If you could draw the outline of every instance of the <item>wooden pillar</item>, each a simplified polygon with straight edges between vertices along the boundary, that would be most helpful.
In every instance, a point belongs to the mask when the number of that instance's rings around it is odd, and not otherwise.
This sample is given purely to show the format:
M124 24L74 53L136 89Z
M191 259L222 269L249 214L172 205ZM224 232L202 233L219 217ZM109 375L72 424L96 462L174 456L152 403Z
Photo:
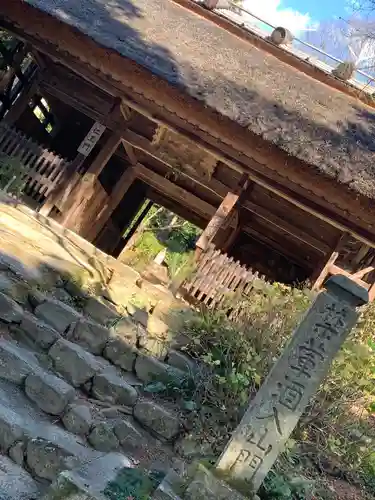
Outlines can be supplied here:
M112 133L100 152L91 165L82 180L77 172L89 155L106 129L106 124L108 120L117 118L122 112L120 114L121 100L116 99L111 110L104 123L95 122L77 149L77 156L70 164L56 188L50 195L39 212L43 215L48 216L56 203L65 192L67 197L71 197L71 193L75 193L71 201L71 207L68 212L64 214L62 224L67 225L74 215L79 204L83 201L85 188L89 183L89 179L95 179L101 172L116 149L120 141L120 136L116 133ZM129 113L128 119L131 118Z
M150 200L149 200L144 207L142 211L138 216L133 225L129 231L123 239L124 241L124 249L135 234L138 229L151 209L154 203ZM137 237L136 240L138 239Z
M246 191L249 185L248 176L244 173L235 192L228 192L214 215L209 222L205 229L202 233L196 244L196 256L198 257L206 250L217 234L220 229L224 226L227 219L235 208L240 198Z
M133 167L127 168L120 178L115 187L110 197L107 205L102 211L100 215L98 220L94 221L92 226L89 230L87 237L88 241L94 241L102 230L111 215L123 198L125 194L129 189L132 184L136 178L135 171L136 170Z
M228 237L226 241L223 245L223 251L228 252L232 247L235 242L241 231L241 223L239 211L239 207L237 206L238 207L233 210L235 210L234 219L234 226L232 229L231 233Z
M133 239L135 243L138 239L138 230L141 230L141 225L151 209L154 204L150 199L146 204L143 209L134 222L131 228L124 238L122 238L117 247L113 256L121 260L120 255L129 248L129 242L133 241Z
M375 282L373 283L372 283L369 289L369 301L372 302L374 301L375 297Z
M55 205L59 208L64 206L68 200L69 197L80 180L80 176L78 172L79 169L82 165L86 157L79 152L76 157L68 166L65 170L60 180L43 204L38 212L44 216L48 217Z
M92 163L89 168L80 181L71 200L71 207L63 217L61 224L68 227L70 221L75 217L80 206L84 201L86 197L86 193L91 193L91 188L106 165L116 150L121 141L121 136L117 133L111 133L110 135L97 156Z
M12 105L4 118L4 122L10 126L13 126L18 120L27 108L31 99L33 98L38 91L40 80L40 75L37 74L33 81L27 86L22 89L21 94L17 99Z
M321 289L325 281L329 275L329 271L331 267L336 261L339 255L339 253L345 243L349 234L343 232L340 236L333 251L329 257L328 260L324 260L323 268L321 262L312 277L313 281L314 281L312 289L317 290Z

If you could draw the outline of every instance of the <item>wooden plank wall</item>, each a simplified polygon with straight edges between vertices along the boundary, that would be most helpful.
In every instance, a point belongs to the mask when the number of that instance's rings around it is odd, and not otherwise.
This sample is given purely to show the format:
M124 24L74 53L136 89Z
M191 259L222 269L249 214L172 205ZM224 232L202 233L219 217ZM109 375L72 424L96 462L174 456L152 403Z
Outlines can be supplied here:
M68 164L67 160L38 144L21 132L0 122L0 156L8 156L12 158L17 158L27 168L25 193L39 204L44 201L58 182Z

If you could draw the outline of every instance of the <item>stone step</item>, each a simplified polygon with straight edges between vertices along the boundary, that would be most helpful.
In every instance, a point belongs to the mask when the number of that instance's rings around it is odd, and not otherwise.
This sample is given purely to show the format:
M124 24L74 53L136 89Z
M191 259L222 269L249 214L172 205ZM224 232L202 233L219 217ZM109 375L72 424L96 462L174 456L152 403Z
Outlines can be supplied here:
M9 458L0 454L0 498L7 500L37 500L43 495L45 488L38 482L27 472Z
M7 455L21 467L29 471L33 476L42 480L53 481L58 473L63 470L72 468L78 465L101 457L102 453L88 447L85 440L74 435L55 423L52 417L47 415L34 405L26 396L22 389L14 384L5 380L0 380L0 452Z
M19 391L24 393L40 411L47 413L50 420L53 415L65 429L60 429L81 437L83 446L103 452L119 450L131 455L137 462L145 449L151 451L163 447L159 441L171 442L180 434L183 428L180 422L178 413L152 401L144 399L138 392L136 388L141 382L129 373L128 377L107 361L84 351L81 347L61 338L50 348L53 352L53 359L58 359L59 376L43 369L38 362L38 355L10 341L0 340L0 365L2 369L0 376L4 380L18 385ZM78 380L87 386L83 388L90 393L91 399L87 399L79 387L75 389L69 382ZM172 450L164 447L163 452L171 456ZM6 443L2 447L7 451L11 446ZM62 370L67 379L61 378Z
M35 343L42 349L48 349L62 337L79 345L86 351L98 356L103 356L113 363L125 370L133 371L139 351L143 353L142 357L148 356L157 358L162 363L165 358L169 365L191 374L193 370L189 361L184 360L174 352L168 349L168 337L165 324L145 311L135 308L135 314L131 317L118 318L112 328L107 328L91 318L85 317L72 307L58 300L49 298L35 290L31 290L29 294L29 304L33 313L24 310L14 301L9 297L0 293L0 319L11 324L10 328L22 330ZM171 371L166 364L160 364L156 372L166 374ZM143 325L138 317L141 312L146 318ZM156 368L153 365L152 378ZM73 385L78 382L70 380ZM140 367L140 371L144 376L144 372ZM137 364L142 366L142 360Z
M141 499L151 498L165 474L136 468L124 457L116 453L112 453L103 458L69 471L60 474L58 478L51 486L42 500L77 500L134 499Z
M42 349L49 349L48 353L52 360L55 370L75 387L80 387L91 379L110 363L127 372L133 372L140 380L144 384L157 380L177 382L191 375L194 371L188 361L182 361L183 355L178 356L169 354L168 364L154 357L146 350L140 348L140 344L148 345L153 342L160 342L159 340L150 338L146 344L143 340L144 330L127 318L121 319L113 330L108 329L82 317L67 326L66 322L62 321L65 329L70 330L63 336L44 321L49 319L47 314L42 321L30 314L25 314L18 328ZM50 305L54 311L57 306L55 300ZM62 312L66 311L66 306L62 305Z
M92 449L85 438L75 436L65 429L61 428L51 416L45 414L28 399L20 386L8 381L0 379L0 452L8 455L16 464L32 474L36 479L47 482L54 481L59 473L66 470L87 469L92 463L98 476L106 478L108 469L102 464L115 463L107 458L106 447L102 444L108 442L108 434L112 433L113 438L117 440L116 446L120 452L125 448L144 453L148 448L152 447L151 453L158 456L143 462L144 467L155 464L160 468L160 462L166 470L170 465L172 457L162 450L162 445L157 441L153 442L131 419L117 416L107 421L102 421L91 428L88 441L95 442L102 451ZM74 406L80 407L77 402L69 404L63 418L65 426L72 425L78 425L78 418L86 419ZM122 453L117 453L116 457L123 467L132 468L135 463L141 462L140 455L132 454L128 457ZM40 497L35 495L30 497L25 496L24 500L32 500ZM90 488L94 486L90 480ZM34 377L33 373L27 377ZM0 454L0 468L2 458ZM67 425L65 420L70 421Z
M147 354L141 345L148 346L150 342L144 342L145 328L128 318L121 318L113 328L106 328L80 314L71 307L57 300L43 298L34 293L32 301L35 314L20 309L18 304L4 300L5 315L13 333L22 332L37 350L45 352L49 362L48 373L41 373L35 353L8 344L6 349L0 344L0 376L3 369L4 378L18 384L25 384L26 395L45 412L61 417L61 421L70 431L87 437L89 445L101 451L116 450L123 445L116 434L116 427L106 421L92 418L92 404L68 407L77 397L77 393L83 393L88 397L102 403L126 407L132 424L141 426L158 439L171 443L179 437L183 431L179 409L171 404L165 407L162 401L154 402L145 400L142 387L157 380L161 381L166 385L177 385L190 374L172 365L175 357L169 356L169 364ZM135 376L135 382L128 384L128 374Z

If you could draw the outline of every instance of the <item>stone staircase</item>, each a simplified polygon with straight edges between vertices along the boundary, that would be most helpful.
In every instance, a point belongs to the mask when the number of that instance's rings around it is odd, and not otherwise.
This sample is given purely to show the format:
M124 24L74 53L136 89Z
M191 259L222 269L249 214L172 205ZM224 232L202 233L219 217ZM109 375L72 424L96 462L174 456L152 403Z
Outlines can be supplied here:
M91 493L77 499L88 500L101 498L103 484L113 478L116 471L125 469L158 470L165 473L176 460L175 450L186 431L184 410L175 401L153 396L148 390L148 386L158 380L180 382L191 375L192 363L183 353L169 348L167 325L157 316L130 305L126 308L121 304L136 285L137 275L129 268L127 277L115 275L100 298L91 296L70 280L57 279L50 290L43 293L37 289L35 277L31 278L29 269L2 255L0 262L0 394L0 499L4 490L7 500L29 500L46 497L51 500L76 496L61 496L65 484L81 484L79 491L85 488L85 476ZM150 296L153 285L142 282L144 291ZM155 287L161 297L165 290Z

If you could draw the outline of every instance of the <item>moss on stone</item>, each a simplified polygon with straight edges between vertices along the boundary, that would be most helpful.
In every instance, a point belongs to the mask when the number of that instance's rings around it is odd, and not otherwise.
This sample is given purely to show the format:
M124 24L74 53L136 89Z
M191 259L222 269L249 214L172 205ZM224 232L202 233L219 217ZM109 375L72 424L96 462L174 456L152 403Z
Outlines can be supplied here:
M158 487L164 476L164 474L158 471L149 471L149 472L139 469L123 468L118 474L114 480L109 483L103 493L110 500L148 500L150 497L152 492Z

